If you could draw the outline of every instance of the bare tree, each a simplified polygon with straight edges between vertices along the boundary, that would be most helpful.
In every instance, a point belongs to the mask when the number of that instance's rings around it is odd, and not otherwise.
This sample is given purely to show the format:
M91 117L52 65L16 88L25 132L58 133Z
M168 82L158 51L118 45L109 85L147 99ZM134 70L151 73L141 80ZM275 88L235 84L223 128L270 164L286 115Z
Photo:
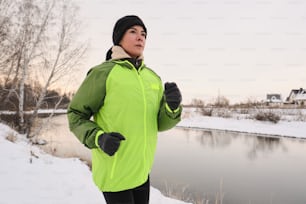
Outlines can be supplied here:
M5 76L5 83L12 83L5 98L1 98L1 102L8 102L13 94L18 98L18 102L19 132L26 133L27 137L32 137L31 130L39 109L42 105L46 97L47 92L50 87L63 78L76 67L86 50L86 44L82 42L78 41L78 27L80 24L77 20L77 7L69 0L54 0L50 1L30 0L17 0L13 6L12 12L7 14L3 18L0 13L0 48L4 50L0 55L5 54L5 60L0 60L1 74ZM37 101L33 113L29 119L25 118L26 101L25 98L25 87L35 74L41 78L44 77L45 81L39 79L35 79L42 83L42 87L39 91ZM0 0L0 11L12 5L6 3L10 0ZM7 44L2 43L4 36ZM10 24L4 22L11 22L10 26L6 26ZM12 30L5 30L9 27ZM5 35L1 33L10 33ZM7 45L6 47L1 45Z
M22 72L21 72L19 88L19 105L18 110L20 122L19 120L19 132L25 133L26 129L24 117L25 97L25 90L24 90L27 79L30 72L30 64L36 57L40 55L38 49L43 39L51 14L52 9L54 6L54 1L50 4L45 4L45 6L42 10L39 6L37 6L33 0L24 0L21 5L20 10L22 14L22 30L21 28L22 34L22 38L24 43L24 47L21 51L22 60L23 60L21 68Z
M11 95L14 94L19 98L19 104L18 108L20 120L20 128L23 129L24 123L24 86L28 79L30 72L30 67L32 62L38 55L38 48L43 38L50 16L50 11L53 5L45 4L40 5L41 7L37 6L37 2L33 0L24 0L15 2L13 11L7 15L12 25L10 36L7 36L7 47L5 47L6 59L3 64L4 68L2 74L5 74L5 85L11 83L9 92L6 97L2 102L7 103L10 99Z
M11 1L7 0L0 0L0 43L2 43L5 39L9 32L10 17L9 13L9 9L12 3Z
M45 83L42 90L41 90L39 98L34 109L34 112L29 120L27 127L27 136L32 138L35 134L31 134L31 130L34 121L37 117L38 111L42 104L46 96L47 91L50 86L70 73L83 56L86 50L86 44L82 43L74 43L77 34L78 28L79 23L77 19L77 7L73 6L70 1L63 1L58 6L59 16L62 18L56 19L60 22L56 23L58 30L56 36L51 43L45 42L45 48L47 48L47 52L43 52L43 73L45 73L46 79ZM54 52L50 55L48 52L50 46L54 46L56 48Z
M3 64L4 65L7 59L8 51L9 46L8 37L11 33L11 29L12 23L11 19L13 15L13 11L12 8L14 4L14 2L9 0L0 0L0 71L2 72L4 68Z

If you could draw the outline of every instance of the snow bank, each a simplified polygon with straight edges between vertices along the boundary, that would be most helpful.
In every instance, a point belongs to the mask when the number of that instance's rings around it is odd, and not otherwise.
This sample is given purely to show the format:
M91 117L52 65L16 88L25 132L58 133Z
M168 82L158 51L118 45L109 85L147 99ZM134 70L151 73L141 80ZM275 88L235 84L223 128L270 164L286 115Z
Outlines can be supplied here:
M24 136L18 134L5 125L0 124L0 182L1 204L42 204L40 203L49 204L76 204L80 203L97 204L101 204L105 203L103 196L94 185L91 178L91 173L88 167L78 159L74 158L58 158L45 153L36 147L28 144ZM157 189L151 188L151 194L150 203L155 204L183 204L184 202L168 198L162 195ZM6 139L9 134L12 142Z
M231 118L226 118L203 116L192 116L194 117L184 118L178 125L179 127L183 127L198 128L209 129L224 130L242 132L262 134L266 135L275 136L280 136L302 138L306 138L306 122L293 121L289 122L285 121L280 121L276 124L271 122L259 121L247 119L243 119L239 120Z

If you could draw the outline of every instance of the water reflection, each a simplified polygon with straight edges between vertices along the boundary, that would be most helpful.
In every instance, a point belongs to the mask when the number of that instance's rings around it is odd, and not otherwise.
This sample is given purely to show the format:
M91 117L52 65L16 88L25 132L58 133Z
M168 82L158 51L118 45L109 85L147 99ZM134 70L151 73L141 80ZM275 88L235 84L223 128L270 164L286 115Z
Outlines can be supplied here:
M249 158L249 159L254 160L258 158L258 156L261 152L267 155L274 152L278 149L279 149L285 152L289 150L283 142L281 138L269 137L257 137L259 136L255 137L251 144L249 144L250 149L247 154ZM246 144L248 144L248 141L246 141Z
M179 128L184 131L186 136L187 142L191 139L195 138L204 148L210 147L211 148L224 148L232 143L232 140L243 140L245 144L249 147L249 149L246 154L250 160L255 160L261 152L266 155L272 153L278 149L280 149L285 152L289 150L283 142L282 138L256 134L234 132L218 130L206 130L187 128Z
M196 138L196 139L203 147L220 148L227 146L231 143L231 138L229 137L222 137L216 136L215 132L210 130L200 130L188 128L182 128L185 132L187 138L190 139L190 137L192 138Z
M269 203L286 204L290 203L293 204L306 203L306 195L304 192L306 188L306 140L283 138L269 137L262 135L247 134L223 131L216 131L182 128L177 128L170 131L164 132L159 135L158 147L155 162L151 176L153 186L154 186L171 195L177 192L187 201L197 203L215 203L219 196L223 197L223 203L229 204L248 203L257 204Z

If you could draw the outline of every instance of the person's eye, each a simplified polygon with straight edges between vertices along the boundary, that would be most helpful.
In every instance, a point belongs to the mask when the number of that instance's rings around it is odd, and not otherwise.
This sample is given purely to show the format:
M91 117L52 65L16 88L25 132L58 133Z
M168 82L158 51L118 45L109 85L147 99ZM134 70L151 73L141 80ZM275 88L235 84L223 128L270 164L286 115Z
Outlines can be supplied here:
M142 36L146 38L147 34L143 32L144 33L141 33Z
M130 32L131 33L136 33L136 31L131 29Z

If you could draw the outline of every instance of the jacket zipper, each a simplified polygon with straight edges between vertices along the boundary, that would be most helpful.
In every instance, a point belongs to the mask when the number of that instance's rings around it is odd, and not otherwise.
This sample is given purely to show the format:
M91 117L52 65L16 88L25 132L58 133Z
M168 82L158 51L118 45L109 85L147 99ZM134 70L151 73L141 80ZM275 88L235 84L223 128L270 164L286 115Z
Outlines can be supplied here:
M147 115L147 105L145 91L142 79L140 76L140 73L135 69L137 71L138 75L137 75L138 77L142 92L143 98L144 116L143 114L144 119L143 117L144 122L143 120L144 128L143 126L144 131L143 133L144 137L144 141L143 156L144 167L147 167L146 157L147 141L147 125L146 121ZM146 174L145 176L147 176Z
M132 64L133 67L133 69L136 73L137 78L140 85L143 97L144 116L143 120L144 128L144 143L143 156L143 160L145 164L144 166L147 166L146 162L146 158L147 140L147 126L146 122L147 112L147 106L145 92L143 82L141 77L140 76L140 67L138 71ZM113 179L116 165L117 165L117 154L115 154L114 157L114 162L112 166L111 172L110 179ZM131 64L132 63L128 62L129 63Z

